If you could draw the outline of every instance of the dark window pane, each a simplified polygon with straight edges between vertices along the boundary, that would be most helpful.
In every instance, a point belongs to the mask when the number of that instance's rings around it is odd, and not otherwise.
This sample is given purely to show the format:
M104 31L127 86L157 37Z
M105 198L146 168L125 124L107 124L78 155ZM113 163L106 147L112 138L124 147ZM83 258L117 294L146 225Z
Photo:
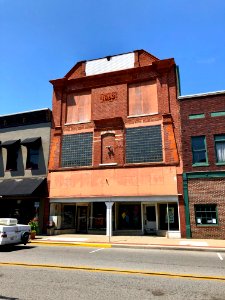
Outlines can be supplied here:
M39 147L36 147L30 146L28 147L27 148L27 159L26 168L29 169L38 169L39 157Z
M159 162L163 160L162 145L161 128L160 124L156 126L153 126L133 128L128 128L126 131L126 162L129 163L154 162Z
M193 164L198 163L206 163L207 161L206 151L205 138L204 136L200 136L196 137L192 137L191 141L192 143L193 162Z
M192 149L195 150L200 150L205 149L205 137L203 136L199 136L201 137L192 137Z
M17 169L17 160L19 151L18 147L15 147L11 146L13 147L8 147L7 150L7 157L6 170L11 170L16 171Z
M83 166L87 166L92 165L92 146L93 134L91 133L84 133L82 134L65 135L63 136L62 145L62 162L61 160L62 167Z
M195 163L205 163L206 161L206 155L205 151L200 151L198 152L194 152L193 155L193 159Z
M206 205L195 205L195 210L196 224L199 225L214 225L218 224L216 208L216 205L212 204L213 205L210 204Z
M215 141L225 141L225 135L215 135Z

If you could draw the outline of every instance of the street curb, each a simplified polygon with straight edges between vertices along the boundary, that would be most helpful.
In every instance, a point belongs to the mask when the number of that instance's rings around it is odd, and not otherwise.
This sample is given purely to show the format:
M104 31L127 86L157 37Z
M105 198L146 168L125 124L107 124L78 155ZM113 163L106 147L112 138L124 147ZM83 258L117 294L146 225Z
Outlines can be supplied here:
M111 244L99 243L85 243L69 242L71 243L65 242L51 242L45 241L32 241L28 244L39 244L51 246L71 246L88 247L106 248L111 248L112 246Z
M87 243L69 242L71 243L65 242L58 242L38 241L32 241L28 244L34 245L38 245L59 246L70 246L85 247L106 248L120 248L133 249L137 249L152 250L150 249L157 250L172 250L191 251L220 252L224 252L225 254L225 248L211 247L189 247L182 246L156 245L143 245L133 244L129 245L129 244L99 243Z
M154 249L161 250L168 250L193 251L218 252L225 252L225 248L201 248L189 247L175 246L171 246L165 245L167 246L161 245L145 245L147 246L139 245L132 246L126 245L112 245L112 248L121 248L142 249L146 249L150 250L151 249L156 250Z

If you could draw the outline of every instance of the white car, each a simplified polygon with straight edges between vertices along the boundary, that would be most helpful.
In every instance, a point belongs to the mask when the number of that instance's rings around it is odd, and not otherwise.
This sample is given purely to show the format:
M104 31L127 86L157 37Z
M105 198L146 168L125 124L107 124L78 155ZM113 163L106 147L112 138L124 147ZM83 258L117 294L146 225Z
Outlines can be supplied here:
M28 242L30 238L31 227L28 225L17 224L17 219L9 218L0 218L0 245L11 245L22 244L26 245Z

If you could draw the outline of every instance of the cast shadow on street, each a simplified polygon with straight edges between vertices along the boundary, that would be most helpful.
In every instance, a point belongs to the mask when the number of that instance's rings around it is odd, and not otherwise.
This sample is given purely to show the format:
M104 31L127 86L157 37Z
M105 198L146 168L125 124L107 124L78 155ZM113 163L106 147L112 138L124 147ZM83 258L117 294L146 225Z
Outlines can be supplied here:
M17 246L13 245L2 245L0 248L0 252L12 252L17 251L30 249L35 248L35 246L15 245ZM0 299L1 300L1 297Z

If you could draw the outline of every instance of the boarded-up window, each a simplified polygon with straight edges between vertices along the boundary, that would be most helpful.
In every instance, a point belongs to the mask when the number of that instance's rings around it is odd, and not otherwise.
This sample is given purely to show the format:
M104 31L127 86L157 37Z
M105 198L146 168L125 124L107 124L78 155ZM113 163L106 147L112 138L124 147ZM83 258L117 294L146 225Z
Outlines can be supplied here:
M83 93L79 93L69 94L67 98L67 117L66 122L69 123L73 123L86 122L90 121L91 117L91 94L88 92L81 92Z
M129 114L130 116L135 115L141 115L146 114L157 113L158 111L157 90L157 86L155 81L148 81L143 83L133 84L129 85L128 90L129 88Z

